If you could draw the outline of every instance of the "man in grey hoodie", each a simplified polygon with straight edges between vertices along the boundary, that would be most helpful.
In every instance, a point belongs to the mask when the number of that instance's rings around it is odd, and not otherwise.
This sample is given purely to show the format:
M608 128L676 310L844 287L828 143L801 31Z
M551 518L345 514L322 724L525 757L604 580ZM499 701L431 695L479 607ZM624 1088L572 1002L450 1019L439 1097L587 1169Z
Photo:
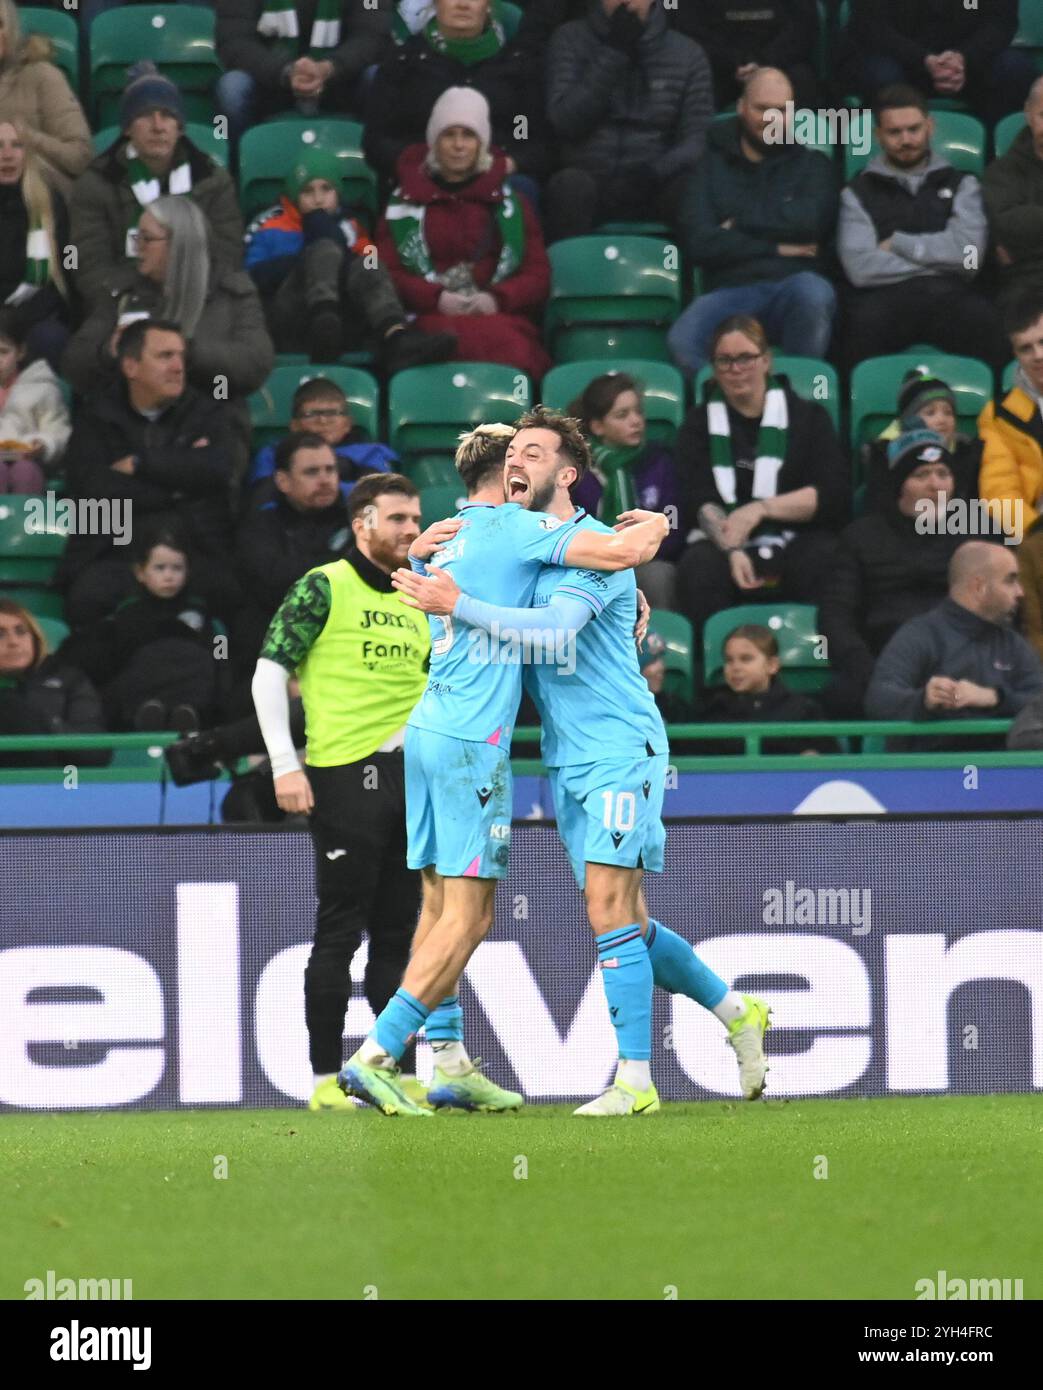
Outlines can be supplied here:
M852 289L848 293L846 342L849 362L900 351L922 341L952 353L981 357L1000 370L1010 354L996 306L972 285L985 261L988 232L979 179L957 169L930 150L934 124L924 97L914 88L902 85L888 88L878 97L874 112L879 152L842 193L836 247Z
M1043 671L1032 647L1011 628L1022 593L1014 550L1002 545L974 539L959 546L950 561L948 597L934 608L904 624L886 645L876 664L865 699L867 718L905 720L1011 718L1043 689ZM967 740L917 738L893 742L919 750L967 746ZM990 739L979 735L974 745L988 746Z

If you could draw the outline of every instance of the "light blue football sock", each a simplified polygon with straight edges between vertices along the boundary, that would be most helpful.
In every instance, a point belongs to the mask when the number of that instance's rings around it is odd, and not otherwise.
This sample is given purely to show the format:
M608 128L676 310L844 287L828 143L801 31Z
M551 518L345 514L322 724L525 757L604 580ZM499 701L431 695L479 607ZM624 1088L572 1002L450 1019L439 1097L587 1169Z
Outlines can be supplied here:
M454 994L443 998L429 1016L424 1026L424 1032L429 1043L442 1042L462 1042L464 1034L464 1016L459 1000L459 996Z
M649 1060L651 1055L652 996L654 984L652 967L639 925L635 923L597 937L597 946L603 984L612 1022L616 1032L620 1057L629 1060Z
M388 1055L397 1062L401 1057L408 1043L423 1026L432 1011L403 989L399 988L378 1017L370 1035Z
M657 921L650 919L645 945L652 967L655 984L668 992L686 995L710 1011L728 994L728 985L703 962L686 940Z

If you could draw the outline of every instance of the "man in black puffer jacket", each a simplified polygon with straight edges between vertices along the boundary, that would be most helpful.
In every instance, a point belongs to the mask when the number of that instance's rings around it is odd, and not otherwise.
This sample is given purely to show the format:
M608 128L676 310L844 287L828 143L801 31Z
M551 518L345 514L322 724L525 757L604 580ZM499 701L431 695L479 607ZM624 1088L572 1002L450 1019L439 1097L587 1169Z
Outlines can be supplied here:
M171 514L182 524L196 556L195 580L222 616L234 605L236 590L226 559L230 535L230 489L232 470L228 405L185 386L185 341L176 325L155 319L140 319L124 329L119 344L120 380L89 401L73 428L65 458L68 491L74 499L108 502L115 517L117 504L136 528L145 518ZM124 546L112 525L105 534L87 532L70 535L59 569L58 583L67 589L66 617L72 627L104 617L135 587Z
M856 519L842 532L830 583L824 588L819 609L819 629L826 638L834 678L822 701L835 718L863 718L863 699L879 653L902 624L934 607L948 594L948 563L964 537L924 529L920 514L927 508L934 514L940 494L951 500L956 484L942 437L926 428L914 428L893 441L888 452L891 505Z
M548 183L546 198L547 241L587 234L603 220L656 218L673 224L681 190L702 154L713 113L713 82L708 58L698 44L669 28L665 12L651 0L592 0L586 18L556 29L547 52L547 116L562 145L562 168Z

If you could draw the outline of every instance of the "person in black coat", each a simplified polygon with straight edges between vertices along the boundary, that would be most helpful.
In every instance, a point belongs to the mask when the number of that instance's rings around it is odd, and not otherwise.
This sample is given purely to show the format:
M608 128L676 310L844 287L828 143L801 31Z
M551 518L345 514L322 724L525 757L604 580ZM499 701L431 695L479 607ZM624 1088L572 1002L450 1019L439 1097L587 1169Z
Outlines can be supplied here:
M318 26L320 6L317 0L306 0L274 12L263 0L220 0L216 7L216 47L224 71L215 88L216 105L229 119L229 135L235 144L247 127L283 111L309 115L336 115L361 108L361 80L366 68L380 61L390 44L392 0L345 0L337 7L336 28Z
M966 0L853 0L850 19L841 41L838 66L842 90L849 91L853 85L870 104L880 90L896 83L913 83L928 97L965 99L988 126L1022 106L1037 72L1031 52L1011 47L1018 25L1018 0L988 0L988 5L968 4Z
M198 729L218 716L230 685L227 639L220 625L213 620L205 600L191 590L189 551L182 532L161 522L145 526L134 545L134 591L113 613L90 631L70 636L61 652L81 665L100 686L112 727L125 730Z
M411 37L379 67L370 92L363 145L367 161L388 180L394 179L398 158L408 146L427 141L427 124L434 104L447 88L469 86L484 95L490 107L493 144L506 153L508 174L523 176L519 187L527 193L535 193L532 181L542 180L549 168L541 68L527 43L505 39L501 28L492 18L489 3L467 31L461 30L450 0L436 0L434 16L421 32Z
M9 599L0 599L0 735L91 734L105 732L100 696L86 675L63 657L48 655L47 643L36 620L24 607ZM1 766L100 765L110 761L109 750L58 750L51 752L0 752Z
M716 109L722 110L737 100L747 79L757 67L773 67L785 72L794 89L794 105L799 109L818 106L818 83L815 68L819 24L816 0L758 0L757 4L737 5L734 0L700 0L679 6L671 15L673 27L702 46L708 57L713 71Z
M693 624L696 651L700 650L703 625L713 613L743 602L781 601L817 604L825 591L834 563L837 533L850 516L849 466L827 411L818 403L803 399L771 374L771 354L763 328L755 319L736 315L721 323L710 347L715 373L703 402L688 413L674 447L683 496L682 514L699 528L688 535L689 546L678 563L678 590L682 609Z
M274 499L249 512L239 526L234 563L246 599L234 626L236 673L252 676L258 653L269 623L292 584L311 569L342 557L353 541L345 499L340 491L338 461L335 451L316 434L290 434L279 442L275 454Z
M947 595L949 561L964 538L924 524L925 509L932 516L944 511L954 492L954 476L942 436L922 426L908 430L889 448L890 501L849 524L841 534L835 567L820 603L819 630L825 638L834 679L822 698L835 718L863 718L863 699L879 654L902 624L932 608Z
M65 457L67 488L75 502L89 502L104 509L103 524L70 535L58 572L58 585L66 589L66 618L73 628L105 616L134 588L125 556L131 518L135 526L148 517L175 516L183 526L197 558L196 581L223 614L233 607L237 590L225 560L230 542L232 461L229 406L185 385L185 341L177 326L161 319L138 320L123 330L119 345L120 380L89 401L75 422Z
M771 630L758 624L737 626L725 640L723 648L724 689L706 693L698 712L699 722L742 723L791 723L820 721L823 710L812 697L790 690L779 676L780 664L778 644ZM833 740L802 737L762 740L761 752L794 756L815 753L834 753L838 748ZM701 743L699 751L705 756L745 752L740 740L723 740Z

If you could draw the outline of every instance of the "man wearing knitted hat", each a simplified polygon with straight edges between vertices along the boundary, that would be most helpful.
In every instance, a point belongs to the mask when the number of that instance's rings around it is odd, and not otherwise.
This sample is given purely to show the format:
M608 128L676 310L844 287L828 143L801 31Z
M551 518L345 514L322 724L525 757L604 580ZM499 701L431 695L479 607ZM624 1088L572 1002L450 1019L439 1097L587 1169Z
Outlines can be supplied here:
M878 438L864 445L862 473L867 482L864 511L890 511L893 504L893 476L888 458L888 446L895 440L921 424L941 435L952 479L951 495L968 501L976 497L983 442L977 435L972 437L959 430L957 397L951 386L935 374L925 364L909 370L902 379L897 397L895 418Z
M819 607L819 627L827 642L833 677L822 698L832 718L863 718L863 699L878 655L901 625L931 609L946 597L948 562L965 537L950 534L936 519L945 513L953 495L954 477L943 437L916 420L886 447L886 474L880 479L877 505L843 529L835 566Z
M354 211L344 204L341 168L337 155L318 146L305 147L287 176L279 203L258 215L247 232L246 267L265 300L272 335L279 351L295 351L303 340L314 362L335 362L344 348L345 325L355 329L354 338L373 335L383 368L390 374L405 368L445 360L456 350L456 338L450 333L424 333L407 324L406 315L390 274L380 264L373 244Z
M228 172L186 137L184 108L179 89L150 62L142 62L130 71L120 106L120 136L110 148L94 159L74 185L69 202L71 240L79 255L75 282L90 312L113 293L125 290L136 274L137 226L144 208L166 193L192 196L209 221L214 265L218 271L242 268L242 225L236 187Z

